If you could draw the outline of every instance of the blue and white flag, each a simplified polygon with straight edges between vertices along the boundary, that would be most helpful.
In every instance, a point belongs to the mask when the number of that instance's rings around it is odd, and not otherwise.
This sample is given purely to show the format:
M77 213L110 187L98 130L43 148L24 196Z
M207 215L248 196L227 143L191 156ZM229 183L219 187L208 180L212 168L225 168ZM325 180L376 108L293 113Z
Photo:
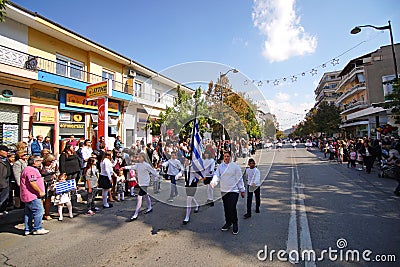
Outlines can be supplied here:
M194 180L198 180L205 177L203 175L204 166L203 162L202 157L203 150L201 142L202 139L199 132L198 120L196 118L195 122L194 131L193 135L194 133L192 148L192 161L191 163L192 169L190 172L189 186Z
M56 183L55 186L56 194L60 194L75 190L76 188L75 180L73 179L65 181Z

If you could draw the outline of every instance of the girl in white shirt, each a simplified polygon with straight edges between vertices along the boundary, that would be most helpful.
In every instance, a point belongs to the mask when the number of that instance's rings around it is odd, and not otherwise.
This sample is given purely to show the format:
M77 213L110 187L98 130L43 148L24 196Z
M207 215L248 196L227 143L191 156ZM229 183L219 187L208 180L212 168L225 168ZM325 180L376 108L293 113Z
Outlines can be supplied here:
M210 151L205 151L204 154L205 158L203 161L204 169L205 167L203 176L205 177L204 182L204 183L207 187L207 205L214 206L213 197L213 189L210 185L210 183L214 174L215 166L215 161L211 156L211 155Z
M102 188L103 208L110 208L114 206L112 205L107 202L109 189L112 188L112 175L116 175L113 171L113 164L111 161L112 154L111 151L106 151L103 159L100 164L100 173L98 183L99 187Z
M154 180L159 180L159 175L158 171L153 168L150 164L145 161L146 156L144 153L140 153L138 157L139 162L134 165L128 166L123 167L124 169L135 170L136 174L136 178L139 185L139 193L138 193L136 209L134 213L130 219L132 221L136 220L142 204L142 198L145 197L147 202L147 209L144 213L146 214L152 212L152 208L150 196L147 193L147 189L150 183L150 173Z

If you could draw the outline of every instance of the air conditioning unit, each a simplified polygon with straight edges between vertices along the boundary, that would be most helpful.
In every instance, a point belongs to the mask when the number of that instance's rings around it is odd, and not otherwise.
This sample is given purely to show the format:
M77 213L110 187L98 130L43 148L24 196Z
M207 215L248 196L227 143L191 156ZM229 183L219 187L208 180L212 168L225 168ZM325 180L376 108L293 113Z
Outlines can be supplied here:
M136 71L133 70L129 70L128 72L128 76L132 78L135 78L137 74Z

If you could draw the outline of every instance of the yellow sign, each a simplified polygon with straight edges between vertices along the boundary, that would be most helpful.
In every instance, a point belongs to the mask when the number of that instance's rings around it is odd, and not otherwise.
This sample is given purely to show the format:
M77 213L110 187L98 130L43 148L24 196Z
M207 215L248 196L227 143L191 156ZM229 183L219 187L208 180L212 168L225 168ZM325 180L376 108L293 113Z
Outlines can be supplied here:
M108 90L107 81L104 81L99 83L86 86L86 98L94 99L102 97L108 96Z
M81 122L83 118L81 114L76 114L73 116L73 120L76 122Z
M97 100L87 100L85 96L67 93L66 96L66 105L69 106L83 108L88 109L97 110L98 108ZM109 100L108 103L108 110L109 112L118 113L119 109L119 103L111 100Z
M76 123L72 124L73 123L60 123L60 128L71 129L84 129L84 124L80 124Z
M33 111L34 114L36 114L36 118L35 118L37 122L54 123L55 123L55 112L53 109L41 108L35 107Z

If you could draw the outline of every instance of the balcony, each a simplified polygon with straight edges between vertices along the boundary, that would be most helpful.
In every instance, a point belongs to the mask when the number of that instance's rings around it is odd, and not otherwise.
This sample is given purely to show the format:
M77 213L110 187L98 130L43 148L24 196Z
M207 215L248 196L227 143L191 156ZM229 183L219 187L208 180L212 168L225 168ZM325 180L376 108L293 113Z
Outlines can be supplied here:
M27 70L38 72L39 76L38 79L46 82L50 81L55 84L64 85L76 89L85 90L86 85L103 81L105 79L100 75L84 71L83 68L73 67L47 59L22 52L0 45L0 63ZM133 86L128 84L128 82L124 83L118 81L112 80L113 97L115 94L118 98L122 95L124 100L131 100L127 95L133 96L135 102L143 102L147 104L151 104L163 108L167 105L173 106L173 95L165 94L158 96L153 92L153 94L141 91L135 92Z
M363 83L361 83L357 84L349 89L344 93L337 98L336 103L340 103L344 100L348 98L361 91L366 90L366 86L364 81Z
M360 73L364 73L364 67L355 67L355 68L351 70L348 74L342 77L341 81L337 87L337 91L338 90L345 84L353 77L357 74Z
M349 103L345 105L344 105L343 109L340 114L341 115L343 115L351 113L355 111L369 107L369 106L370 105L363 101L357 101L353 103Z

